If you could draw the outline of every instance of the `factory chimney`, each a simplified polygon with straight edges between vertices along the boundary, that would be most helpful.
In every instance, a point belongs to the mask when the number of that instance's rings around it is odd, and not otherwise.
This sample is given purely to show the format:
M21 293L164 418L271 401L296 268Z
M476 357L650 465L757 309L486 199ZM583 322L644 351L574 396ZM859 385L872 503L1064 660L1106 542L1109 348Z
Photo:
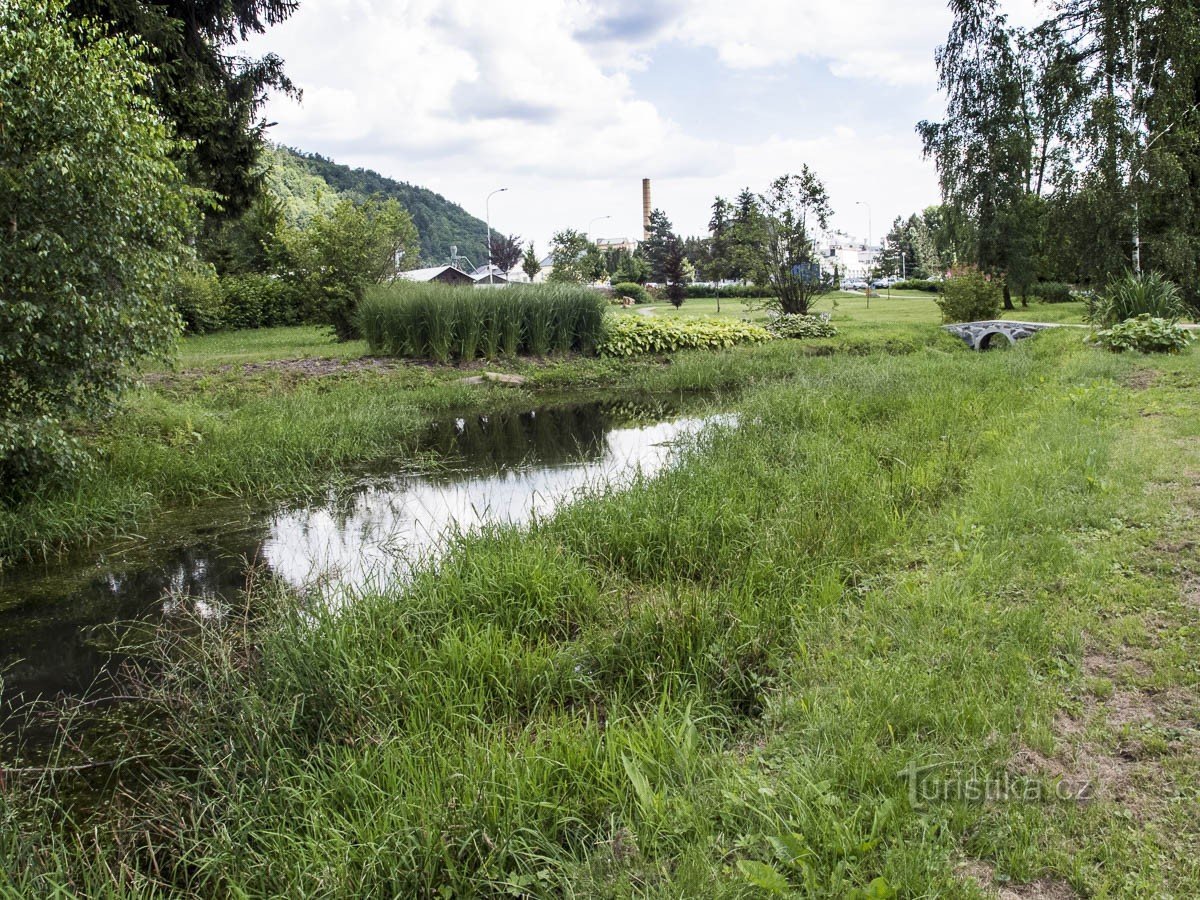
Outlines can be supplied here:
M643 240L648 240L649 236L651 205L651 183L649 178L643 178L642 183L643 226Z

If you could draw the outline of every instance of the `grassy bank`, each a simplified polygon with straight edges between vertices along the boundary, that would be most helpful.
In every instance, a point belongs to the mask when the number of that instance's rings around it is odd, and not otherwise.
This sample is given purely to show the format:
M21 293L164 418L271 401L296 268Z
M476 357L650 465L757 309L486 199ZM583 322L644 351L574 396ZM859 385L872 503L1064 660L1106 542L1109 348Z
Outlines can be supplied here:
M1000 883L1035 883L1042 896L1188 896L1200 889L1193 808L1197 770L1194 646L1198 615L1183 596L1176 548L1196 526L1181 515L1197 494L1196 358L1153 363L1085 350L1073 336L1049 333L1001 355L924 350L900 356L810 358L796 371L802 350L782 343L706 361L755 373L790 364L794 378L762 381L741 399L740 427L715 432L674 470L633 490L584 501L524 534L503 530L470 539L407 591L384 584L334 614L277 604L250 648L213 629L157 691L173 762L81 836L58 836L33 813L10 810L0 839L13 894L180 891L235 896L644 896L981 897ZM1007 778L1019 788L986 803L911 789L899 773L929 766L929 781L951 786ZM1055 786L1084 773L1096 783L1089 801L1055 799ZM1170 693L1176 718L1153 698Z
M524 375L528 383L520 388L460 384L469 369L367 358L364 343L336 344L317 328L297 327L220 334L183 340L177 371L149 372L146 385L128 396L117 414L80 432L97 457L94 468L69 484L44 489L26 503L0 510L0 566L112 535L137 534L163 508L215 497L274 498L322 489L337 479L353 477L356 464L391 456L405 456L408 444L430 417L458 410L509 408L557 393L597 390L625 393L737 390L758 381L793 377L811 353L887 351L904 354L930 344L956 350L953 339L927 328L889 329L806 345L789 341L767 348L620 361L558 355L531 361L489 362L487 368Z

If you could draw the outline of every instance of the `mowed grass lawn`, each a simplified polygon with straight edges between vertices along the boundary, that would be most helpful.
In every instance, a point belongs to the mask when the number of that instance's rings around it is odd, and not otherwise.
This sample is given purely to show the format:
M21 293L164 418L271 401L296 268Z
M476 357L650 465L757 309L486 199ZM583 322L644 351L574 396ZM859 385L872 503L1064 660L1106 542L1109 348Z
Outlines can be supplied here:
M635 387L741 383L738 425L718 429L685 452L678 466L627 491L598 493L525 530L502 529L460 539L442 565L407 584L384 584L326 607L259 585L248 601L257 618L210 623L146 683L151 744L171 751L145 768L118 771L121 801L63 814L55 783L6 779L0 795L0 891L12 896L597 897L994 897L1001 886L1023 897L1191 897L1200 893L1200 833L1195 812L1200 774L1197 566L1192 550L1200 540L1200 359L1110 355L1053 331L994 355L939 342L814 356L798 341L585 369L619 394ZM325 438L372 422L346 412L380 394L399 404L400 384L372 374L361 395L316 396L302 408ZM177 391L228 389L224 378Z
M840 327L863 325L941 325L941 313L930 293L915 291L893 291L890 295L884 290L873 294L869 301L865 294L839 291L819 298L813 309L814 313L830 313L832 321ZM761 321L767 318L762 310L748 310L741 300L722 299L719 303L715 298L687 299L679 310L662 301L632 309L652 309L654 315L677 316L730 316ZM1082 324L1085 305L1082 301L1062 304L1033 303L1012 311L1002 311L999 317L1008 320Z

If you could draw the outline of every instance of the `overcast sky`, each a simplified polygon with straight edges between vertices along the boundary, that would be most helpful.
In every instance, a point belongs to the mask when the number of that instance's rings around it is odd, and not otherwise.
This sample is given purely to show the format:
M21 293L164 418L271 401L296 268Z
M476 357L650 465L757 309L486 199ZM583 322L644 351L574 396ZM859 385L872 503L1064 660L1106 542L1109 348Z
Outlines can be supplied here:
M491 200L492 226L533 239L544 249L553 230L592 226L592 237L641 237L641 178L653 179L653 200L684 234L704 233L714 195L732 196L744 185L761 192L772 178L807 164L827 183L835 213L834 226L865 237L870 205L876 239L894 218L938 201L936 172L922 157L914 124L941 115L933 57L951 22L943 0L607 0L303 0L295 17L250 42L248 52L276 51L305 95L300 103L274 97L267 110L273 140L433 189L483 219L487 192L509 187ZM1034 18L1032 0L1010 0L1004 5L1018 22Z

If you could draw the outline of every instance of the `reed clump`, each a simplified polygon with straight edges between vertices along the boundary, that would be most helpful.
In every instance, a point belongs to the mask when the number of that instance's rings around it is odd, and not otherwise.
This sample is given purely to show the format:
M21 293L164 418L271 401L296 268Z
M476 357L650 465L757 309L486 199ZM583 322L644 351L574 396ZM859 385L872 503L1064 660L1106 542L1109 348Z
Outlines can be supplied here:
M431 284L397 282L370 290L360 307L360 327L371 353L446 362L489 358L594 352L604 333L605 299L597 290L573 285L535 285L486 290Z

